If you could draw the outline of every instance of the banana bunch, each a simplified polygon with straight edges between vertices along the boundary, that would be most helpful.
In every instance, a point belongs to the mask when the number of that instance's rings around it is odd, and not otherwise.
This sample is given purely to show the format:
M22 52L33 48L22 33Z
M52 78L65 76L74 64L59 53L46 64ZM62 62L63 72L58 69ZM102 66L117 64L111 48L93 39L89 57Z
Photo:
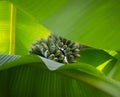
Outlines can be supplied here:
M66 39L59 36L51 35L50 35L47 40L43 39L38 40L34 43L32 44L30 49L29 52L31 54L36 54L49 59L52 60L62 63L71 63L76 62L75 59L79 57L80 57L80 49L79 45L80 46L79 44Z

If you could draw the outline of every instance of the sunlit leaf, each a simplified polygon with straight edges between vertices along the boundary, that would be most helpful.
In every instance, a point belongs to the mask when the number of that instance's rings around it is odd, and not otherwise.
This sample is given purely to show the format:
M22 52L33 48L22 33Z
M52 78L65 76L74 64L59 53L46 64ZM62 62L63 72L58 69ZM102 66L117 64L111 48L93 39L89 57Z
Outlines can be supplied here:
M41 25L36 21L32 19L29 15L24 13L24 12L20 10L14 5L9 2L5 1L0 1L0 13L3 13L1 14L0 15L0 48L1 46L0 51L0 53L18 54L28 54L28 49L29 51L30 46L32 43L33 42L37 39L41 38L45 38L49 35L50 31L42 25Z
M120 74L119 70L120 68L119 64L120 56L115 50L120 50L120 46L118 41L120 41L119 26L120 26L119 19L120 16L119 11L120 7L119 5L119 1L110 0L108 1L97 1L91 0L87 1L81 0L61 0L60 2L53 0L49 1L45 0L35 0L37 1L29 0L24 1L22 0L13 0L5 1L6 0L0 1L0 19L0 53L18 54L20 55L8 55L0 54L0 97L90 97L120 97L120 83L114 80L120 81ZM46 38L50 32L60 35L68 39L72 40L88 45L88 46L98 48L96 49L90 48L81 50L80 54L81 56L77 61L77 63L67 64L63 64L34 55L27 55L31 44L38 39L43 37ZM110 53L109 50L115 51ZM108 50L100 50L103 49L110 49ZM27 56L21 56L25 54Z
M81 62L85 63L90 64L96 67L110 59L113 59L113 57L103 50L91 48L86 48L88 49L84 49L80 51L80 55L81 55L79 59L77 60L80 62Z
M89 0L90 1L78 0L63 0L60 2L58 2L54 0L49 1L45 0L33 2L33 0L31 0L24 2L21 0L9 0L13 3L19 8L23 10L38 21L39 22L45 25L50 31L54 33L59 34L67 38L83 43L94 47L101 48L109 49L120 50L120 45L118 45L118 41L120 41L119 35L120 29L119 30L120 25L119 20L120 20L120 16L119 12L120 6L119 1L110 0L108 1L103 0L99 1Z
M0 52L7 53L9 53L9 46L10 40L9 42L10 38L9 36L11 35L9 34L10 30L10 4L5 2L1 2L0 0L0 14L1 12L0 17Z
M119 53L115 56L117 60L115 67L114 65L114 69L113 67L112 70L109 74L110 77L112 78L120 81L120 53Z

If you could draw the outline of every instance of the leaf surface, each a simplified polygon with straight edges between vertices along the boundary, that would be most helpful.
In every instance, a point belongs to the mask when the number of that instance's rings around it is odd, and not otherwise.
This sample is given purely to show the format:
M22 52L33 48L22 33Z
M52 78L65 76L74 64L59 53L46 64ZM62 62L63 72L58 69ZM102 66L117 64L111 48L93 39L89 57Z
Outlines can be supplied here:
M55 62L47 59L42 59L37 56L29 55L27 56L23 56L14 61L12 59L12 62L0 66L0 86L1 84L0 91L2 93L0 93L2 97L7 97L8 94L11 97L32 97L33 95L36 97L42 96L43 97L57 97L55 96L62 97L64 94L64 97L79 97L84 95L84 97L88 97L90 94L92 97L96 97L96 95L99 97L110 97L112 96L119 97L120 84L116 82L115 81L105 77L104 74L103 74L90 65L81 63L77 64L65 65L57 63L53 64ZM57 68L51 71L50 67L49 66L52 68L56 67ZM43 62L48 60L49 64ZM55 66L57 65L61 66L59 67ZM3 57L3 55L0 56L1 57ZM7 89L8 90L10 91L7 92Z

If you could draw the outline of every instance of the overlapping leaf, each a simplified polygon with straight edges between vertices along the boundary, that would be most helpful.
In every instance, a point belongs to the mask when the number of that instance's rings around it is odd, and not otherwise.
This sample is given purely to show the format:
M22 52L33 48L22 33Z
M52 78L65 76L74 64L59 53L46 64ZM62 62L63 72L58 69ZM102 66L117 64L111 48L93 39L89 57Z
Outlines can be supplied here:
M42 38L46 38L49 34L50 33L49 30L42 25L41 25L36 21L34 20L29 16L22 11L17 8L16 7L16 6L11 3L7 1L0 1L0 14L1 12L0 17L0 53L13 54L28 54L28 50L33 41L42 37Z
M61 96L68 97L79 97L84 95L84 97L88 97L90 95L93 97L110 97L112 96L119 97L119 90L120 88L119 83L116 82L107 78L101 73L94 68L94 67L87 64L79 63L77 64L65 65L46 59L42 58L42 59L36 56L32 56L28 55L30 56L23 56L20 58L14 61L1 66L0 67L0 82L1 86L0 88L1 96L3 97L7 97L8 94L9 96L10 97L34 97L32 96L37 97L41 96L44 97L63 97ZM0 57L2 57L6 55L1 55ZM47 60L49 64L43 62L47 62ZM13 57L12 55L11 58ZM7 95L6 93L7 91Z
M15 22L14 29L15 27L15 33L16 37L14 38L15 42L15 54L27 54L28 49L31 43L37 39L41 37L46 37L49 33L49 29L53 33L59 34L70 39L75 40L94 47L118 50L120 49L120 46L117 44L119 40L119 18L120 14L118 13L119 9L119 1L114 2L113 0L107 1L97 1L89 0L91 1L73 0L63 0L60 2L54 0L48 1L44 0L40 1L38 0L34 2L32 0L28 0L24 2L21 0L10 0L10 2L0 1L1 6L0 12L5 13L0 15L0 20L2 20L0 30L0 46L1 44L0 52L4 53L8 53L10 50L10 40L9 36L11 35L9 26L11 22ZM107 77L95 68L106 61L110 60L114 58L102 50L96 50L94 49L92 50L89 49L81 52L81 58L78 63L65 65L57 63L47 59L41 58L36 57L38 56L21 56L23 57L18 56L0 55L0 96L3 97L41 97L39 96L46 97L78 97L82 96L87 97L89 96L94 97L119 97L120 93L119 94L120 88L120 84L113 80ZM119 68L114 71L113 67L120 67L117 65L113 65L116 63L116 59L110 62L102 71L115 79L119 80ZM14 13L16 16L15 20L10 20L11 12L11 1L16 10ZM117 57L118 61L120 59ZM40 24L44 24L44 26Z
M54 1L56 0L51 0L50 2L46 0L42 0L42 1L37 0L34 2L31 0L24 2L21 0L9 0L13 3L19 8L23 10L31 16L33 17L39 22L45 25L51 32L62 35L63 36L70 39L75 40L94 47L108 49L120 50L120 46L118 45L118 41L120 41L119 35L120 29L120 24L119 22L120 18L119 8L120 10L120 5L119 1L110 0L108 1L103 0L99 1L89 0L90 1L78 0L63 0L60 2Z

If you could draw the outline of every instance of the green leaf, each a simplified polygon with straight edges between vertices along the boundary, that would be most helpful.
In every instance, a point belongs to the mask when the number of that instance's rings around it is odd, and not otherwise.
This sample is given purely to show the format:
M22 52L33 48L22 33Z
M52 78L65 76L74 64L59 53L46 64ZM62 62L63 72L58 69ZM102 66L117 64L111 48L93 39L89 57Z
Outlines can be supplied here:
M90 64L96 67L100 65L110 59L113 59L113 56L109 55L108 53L103 50L91 48L85 48L87 49L82 49L80 52L80 59L79 57L78 62L82 62L85 63Z
M92 46L97 48L101 48L119 50L120 46L117 44L119 40L119 15L119 1L114 2L113 0L107 1L97 1L89 0L91 1L77 0L63 0L60 2L54 0L48 1L47 0L35 1L31 0L23 2L22 0L8 0L11 2L5 1L0 1L0 18L0 53L19 54L27 54L30 46L32 42L39 38L48 36L50 32L61 35L69 39ZM105 52L101 50L89 49L81 51L81 59L78 59L78 63L64 65L41 57L30 55L23 56L15 55L0 55L0 97L62 97L89 97L87 96L96 97L119 97L120 93L120 83L112 79L113 78L119 81L119 56L115 58L117 58L117 64L116 64L116 59ZM102 72L97 70L99 66L102 66ZM112 77L110 79L106 76Z
M49 34L50 33L49 30L42 25L41 25L34 20L33 20L28 16L24 13L19 10L18 10L16 14L16 49L15 53L18 54L28 54L28 50L29 50L32 43L33 42L37 40L35 39L46 38Z
M9 53L9 43L10 45L9 40L9 36L10 28L9 30L10 22L10 7L9 3L2 2L2 4L0 0L0 2L0 13L3 13L1 14L0 15L0 52L7 53Z
M32 18L40 21L45 20L45 19L50 17L50 16L54 14L59 10L61 9L61 7L65 6L68 2L68 0L61 0L61 2L58 2L54 0L51 0L50 2L46 0L40 0L42 1L36 0L38 1L33 2L33 0L31 0L23 2L20 0L15 1L17 0L10 0L11 2L15 4L18 8L23 10L26 14L29 14ZM32 6L29 5L33 4L32 5Z
M108 77L112 78L111 73L112 71L113 73L113 70L116 66L118 64L116 64L118 60L116 58L112 58L114 59L111 59L105 62L105 63L106 64L108 64L104 66L104 69L103 67L102 72L104 72L104 75L105 73ZM102 64L103 65L105 64L104 63Z
M112 56L105 51L103 50L91 48L85 48L87 49L83 48L85 49L81 49L80 54L80 58L76 60L79 61L77 62L88 64L93 66L100 71L101 71L105 74L110 77L109 74L112 70L112 67L113 69L116 65L117 59Z
M112 68L111 72L109 74L110 77L116 80L120 81L120 53L119 53L114 57L118 60L117 61L114 67L115 68Z
M60 2L58 2L54 0L52 0L49 2L46 0L42 0L40 1L38 0L34 2L31 0L23 2L22 0L9 0L13 3L19 8L21 9L30 15L30 16L35 18L38 22L40 22L46 26L51 31L56 34L60 34L60 35L72 40L74 40L88 45L93 47L100 48L109 49L120 50L120 46L118 43L118 41L120 41L119 35L120 37L120 31L119 26L120 28L119 17L120 17L119 10L120 8L119 1L114 2L114 0L109 0L107 1L103 0L99 1L89 0L90 1L82 0L63 0ZM32 7L31 5L32 3Z
M38 56L28 55L20 57L16 60L6 64L0 66L0 96L5 97L15 97L42 97L69 97L87 97L91 95L93 97L119 97L120 93L119 92L120 88L120 84L111 79L107 78L101 73L92 66L87 64L80 63L76 64L71 64L65 65L55 62L54 64L54 61L43 58L39 58ZM10 60L14 57L6 55L7 58L8 56ZM5 55L0 55L0 58L4 56L5 58ZM4 60L2 61L6 61L8 60Z
M28 54L28 51L32 43L33 42L37 39L42 38L46 38L49 34L50 33L49 30L42 25L41 25L31 17L29 15L22 11L17 8L16 7L16 6L7 1L0 1L0 13L3 13L1 14L0 15L0 33L0 53L19 54Z

